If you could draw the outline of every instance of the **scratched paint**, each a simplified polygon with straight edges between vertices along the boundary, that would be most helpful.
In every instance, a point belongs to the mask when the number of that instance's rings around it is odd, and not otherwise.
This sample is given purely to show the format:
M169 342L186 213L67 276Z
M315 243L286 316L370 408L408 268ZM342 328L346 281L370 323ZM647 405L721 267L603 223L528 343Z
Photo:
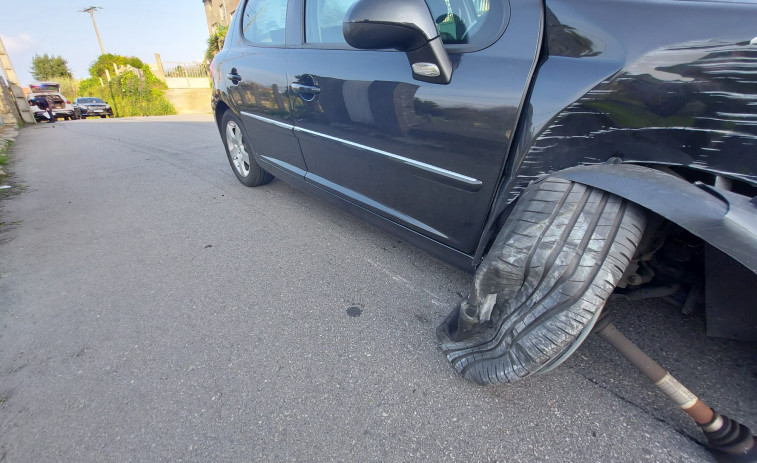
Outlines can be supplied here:
M599 2L568 3L561 0L549 2L547 32L550 55L538 73L531 104L531 113L526 115L526 131L511 158L510 180L506 179L507 203L514 201L529 182L546 174L575 165L600 163L615 158L631 163L677 165L721 175L757 186L757 46L752 25L732 19L739 16L738 7L757 13L755 5L729 6L725 9L707 3L709 25L702 18L701 37L696 36L697 25L685 22L689 30L672 26L655 34L642 34L632 26L615 26L611 20L597 22L609 26L603 30L588 25L597 23L596 18L586 19L602 8ZM680 5L670 6L662 2L650 5L650 9L663 8L657 15L664 17L658 21L653 10L649 14L649 29L665 23L664 16L671 11L683 15ZM733 24L733 31L719 32L712 18L718 12L729 15L726 23ZM559 82L565 93L555 98L555 89L546 88ZM559 108L559 99L575 96ZM575 9L583 5L593 7L585 12ZM638 45L628 46L634 36ZM615 11L614 17L622 16L622 12Z

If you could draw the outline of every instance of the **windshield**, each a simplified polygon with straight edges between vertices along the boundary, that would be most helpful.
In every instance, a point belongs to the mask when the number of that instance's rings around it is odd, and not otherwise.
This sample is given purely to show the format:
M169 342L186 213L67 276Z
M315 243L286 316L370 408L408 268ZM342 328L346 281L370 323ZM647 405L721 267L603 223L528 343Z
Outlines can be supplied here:
M100 104L104 104L106 103L102 100L98 98L92 97L88 97L90 98L80 98L76 101L80 104L94 104L92 103Z

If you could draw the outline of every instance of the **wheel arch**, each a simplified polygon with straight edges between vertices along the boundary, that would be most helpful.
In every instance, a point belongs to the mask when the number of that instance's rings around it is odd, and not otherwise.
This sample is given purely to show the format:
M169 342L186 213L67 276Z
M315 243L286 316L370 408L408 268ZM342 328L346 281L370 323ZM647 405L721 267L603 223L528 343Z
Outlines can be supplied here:
M607 191L637 204L678 225L729 256L757 274L757 200L699 182L690 183L684 179L651 167L629 164L602 164L575 167L556 172L552 175Z
M223 100L219 99L216 103L214 107L214 117L219 130L221 129L221 123L223 115L226 111L230 109L230 108Z
M526 187L533 181L574 166L598 164L617 157L627 164L679 166L688 169L715 173L757 188L757 159L753 155L757 142L757 127L749 121L750 107L757 97L754 86L740 76L749 71L749 62L757 57L752 24L743 20L757 10L757 5L659 2L641 11L632 5L606 5L599 2L576 3L569 0L549 0L545 10L546 29L544 50L516 134L485 225L472 259L473 266L478 265ZM670 26L668 19L675 14L687 18L686 26ZM639 34L637 25L641 22L657 34ZM625 14L618 14L618 8L628 8ZM648 197L647 202L654 206L656 202Z

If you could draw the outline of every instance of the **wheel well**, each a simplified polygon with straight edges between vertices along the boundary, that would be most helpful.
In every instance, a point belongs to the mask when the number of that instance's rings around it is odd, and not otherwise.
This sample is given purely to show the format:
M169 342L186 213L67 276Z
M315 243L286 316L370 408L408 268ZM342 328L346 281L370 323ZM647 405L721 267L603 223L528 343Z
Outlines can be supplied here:
M727 187L725 189L743 196L752 197L757 196L757 186L752 185L739 179L727 178L705 171L695 169L685 166L663 166L647 165L646 167L654 168L677 176L691 183L700 182L712 186L724 185L724 180Z
M685 166L619 164L608 163L569 168L549 174L610 192L644 208L648 216L647 229L631 265L618 283L618 296L636 300L652 297L663 297L689 311L706 309L708 333L714 336L757 340L757 311L750 309L757 297L757 215L754 208L757 203L757 186L736 177L727 177ZM520 198L511 202L494 221L485 248L487 253Z
M650 298L660 298L677 307L686 315L698 313L704 314L708 336L753 341L757 340L757 311L752 310L753 302L757 297L757 275L734 259L678 225L652 212L647 210L647 227L631 263L618 284L613 297L634 301Z
M223 101L219 100L216 105L215 108L214 116L218 127L220 128L223 115L228 109L229 111L229 106Z
M618 284L617 295L633 300L655 297L662 297L682 308L685 313L706 311L708 335L757 341L757 311L751 310L757 296L757 215L754 208L757 187L738 178L728 177L682 166L643 166L624 164L602 164L568 169L552 174L611 192L647 209L647 228L631 263Z

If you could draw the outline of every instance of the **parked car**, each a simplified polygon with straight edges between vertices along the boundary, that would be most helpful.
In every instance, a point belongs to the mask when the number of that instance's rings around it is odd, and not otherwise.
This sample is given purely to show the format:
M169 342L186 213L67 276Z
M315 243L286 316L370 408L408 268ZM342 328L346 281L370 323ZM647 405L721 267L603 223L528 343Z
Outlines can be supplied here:
M51 104L54 118L68 120L76 118L73 107L70 102L60 93L60 85L56 82L41 82L38 84L30 84L29 87L30 92L27 96L27 100L34 115L36 121L45 121L49 120L45 109L40 108L35 102L36 97L46 97L47 101Z
M742 2L547 0L367 0L336 2L321 0L245 0L235 16L222 49L212 62L213 90L212 107L231 167L239 182L252 187L267 184L274 176L391 232L450 263L474 273L469 294L436 331L447 358L466 379L486 384L511 382L553 368L569 357L588 335L611 294L624 298L665 297L688 311L706 309L708 335L754 340L757 330L757 219L757 30L757 4Z
M100 117L102 118L113 117L113 112L111 106L99 98L95 97L79 97L74 100L73 107L77 117L84 119L88 117Z

